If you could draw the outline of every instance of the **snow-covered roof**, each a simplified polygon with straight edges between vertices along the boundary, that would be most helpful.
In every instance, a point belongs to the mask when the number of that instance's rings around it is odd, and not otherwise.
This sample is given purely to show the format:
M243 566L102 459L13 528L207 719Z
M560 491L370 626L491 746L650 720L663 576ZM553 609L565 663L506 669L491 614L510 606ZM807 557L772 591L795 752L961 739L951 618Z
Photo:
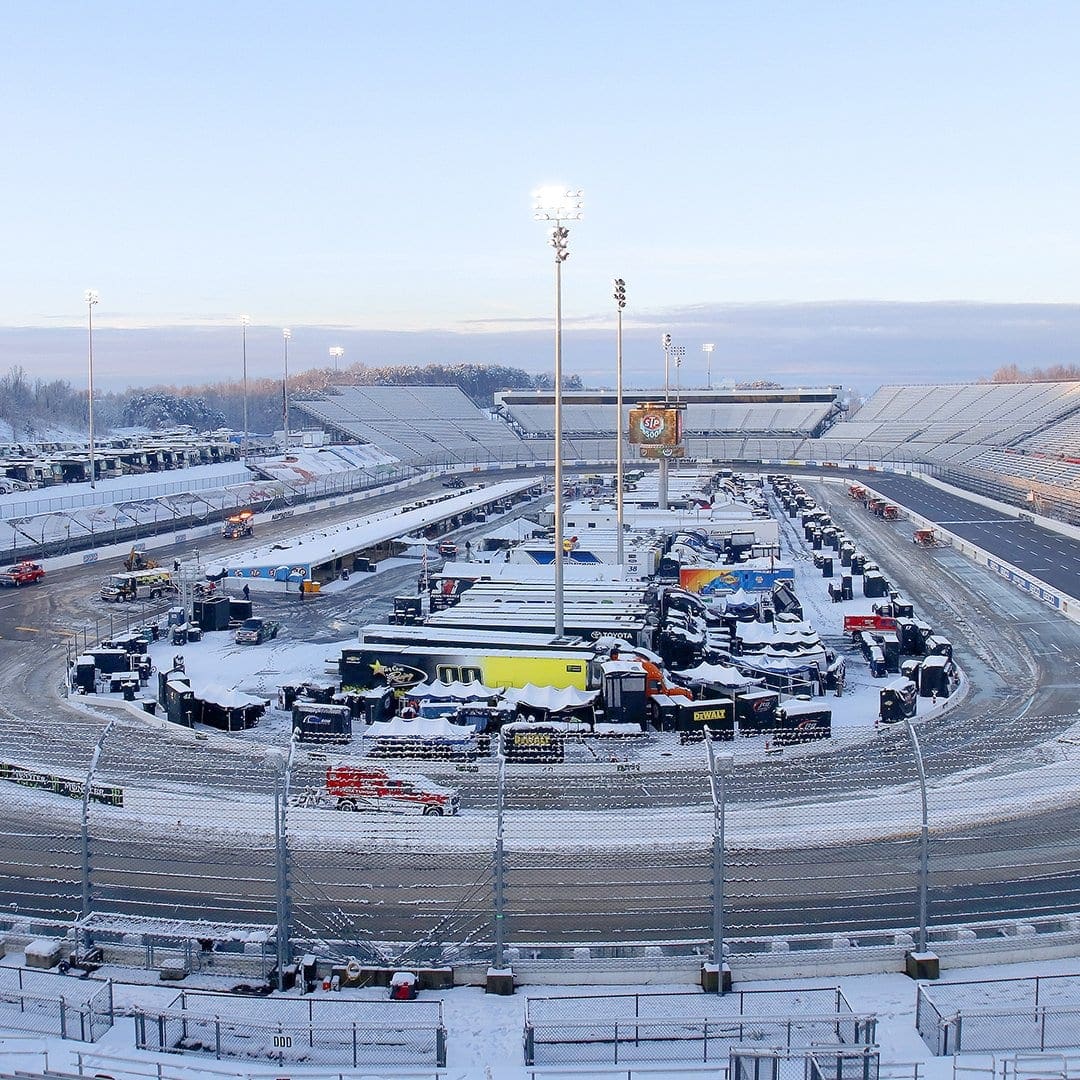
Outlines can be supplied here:
M714 685L721 685L736 688L753 685L756 681L744 675L736 667L719 664L711 664L703 662L692 668L674 672L680 679Z
M504 699L524 707L556 712L580 707L592 703L598 695L598 691L585 691L572 687L557 689L553 687L539 687L533 684L528 684L523 688L509 688L504 695Z
M453 701L472 701L485 700L498 697L502 692L502 688L492 688L476 682L467 683L458 681L447 683L433 681L418 684L407 691L407 697L422 700Z
M476 735L473 727L454 724L444 717L418 717L413 719L393 718L386 721L376 721L369 725L365 732L365 738L390 738L448 742L463 742L471 740Z
M257 706L267 707L269 703L266 699L261 698L233 689L214 684L201 689L196 692L199 699L224 708L245 708Z
M258 569L272 574L283 567L312 567L400 538L435 521L473 509L497 499L514 495L536 484L536 478L503 481L438 500L420 508L399 513L380 512L316 532L305 534L239 553L217 564L222 571L234 577L242 570Z

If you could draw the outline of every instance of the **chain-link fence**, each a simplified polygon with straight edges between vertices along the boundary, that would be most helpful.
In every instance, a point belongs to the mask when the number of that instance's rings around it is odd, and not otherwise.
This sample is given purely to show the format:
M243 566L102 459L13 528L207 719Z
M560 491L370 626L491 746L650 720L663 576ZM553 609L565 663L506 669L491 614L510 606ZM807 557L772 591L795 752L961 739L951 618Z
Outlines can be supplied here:
M872 1046L876 1038L876 1018L853 1014L839 991L810 989L797 995L777 990L723 997L697 994L637 994L528 998L524 1035L525 1065L594 1064L627 1065L654 1062L708 1063L726 1060L736 1047L759 1045L780 1052L820 1045Z
M440 1002L342 1001L250 998L182 991L165 1010L135 1009L136 1044L140 1049L208 1055L220 1059L264 1060L282 1065L352 1066L446 1067L446 1034Z
M14 1030L38 1032L86 1042L95 1042L112 1026L114 1019L112 982L82 982L51 973L0 966L0 1025Z
M1080 1041L1080 974L1016 979L937 983L932 986L920 985L917 992L916 1025L923 1040L935 1055L997 1051L1035 1050L1040 1051L1076 1047Z
M788 1052L775 1049L759 1049L739 1047L731 1051L728 1072L729 1080L877 1080L882 1074L879 1049L875 1046L818 1046L811 1050Z
M496 747L471 761L448 755L424 759L335 758L323 750L285 755L239 740L122 720L108 728L89 714L34 728L0 713L7 746L21 746L18 777L0 768L0 817L10 858L4 888L22 918L78 919L84 937L147 967L178 959L186 970L220 970L260 979L299 951L384 966L506 962L540 970L546 965L669 966L737 956L767 964L795 949L914 948L920 929L920 894L925 888L928 942L937 950L1015 947L1000 931L1002 920L1030 916L1034 886L1011 890L1037 859L1046 894L1034 906L1068 909L1077 889L1077 804L1072 747L1061 743L1041 766L1041 805L1014 807L1001 796L1010 761L1042 753L1064 720L1037 716L929 723L920 731L927 763L928 831L920 831L920 787L911 741L903 730L835 734L832 740L765 756L753 740L735 742L722 787L710 786L709 760L702 743L681 744L675 732L653 732L626 745L582 735L566 741L561 762L509 762L501 770ZM353 768L367 794L335 795L328 770ZM446 813L423 813L428 797L442 800Z

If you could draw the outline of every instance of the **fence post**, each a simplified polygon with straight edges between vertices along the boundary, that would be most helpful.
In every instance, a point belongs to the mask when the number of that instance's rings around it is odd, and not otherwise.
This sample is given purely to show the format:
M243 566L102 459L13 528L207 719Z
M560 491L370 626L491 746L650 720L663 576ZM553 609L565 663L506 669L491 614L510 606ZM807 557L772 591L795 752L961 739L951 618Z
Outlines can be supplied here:
M274 787L275 809L275 859L276 915L277 926L276 939L277 990L284 990L285 968L291 959L291 920L288 873L288 855L286 814L295 742L291 742L288 755L281 772L276 775Z
M440 1024L436 1029L436 1068L446 1068L446 1029Z
M713 924L712 960L717 969L716 992L722 995L727 988L724 966L725 866L726 846L725 835L727 782L734 773L734 755L727 753L718 755L714 751L712 733L707 725L704 732L711 797L713 805L712 876Z
M504 820L505 798L505 778L506 760L502 748L502 736L500 731L498 771L497 811L493 877L494 929L494 946L493 967L497 970L503 969L505 962L504 936L505 904Z
M89 833L89 813L90 793L94 776L102 751L104 741L111 731L115 721L110 720L101 733L95 745L85 778L82 801L80 838L81 850L81 922L85 923L91 912L90 856ZM76 941L77 950L80 939L85 948L89 949L91 945L91 937L84 924Z
M526 1020L524 1044L524 1051L525 1065L531 1067L535 1065L535 1044L534 1029L531 1023Z
M215 1016L215 1056L219 1061L221 1057L221 1040L220 1019Z
M906 718L905 722L908 736L911 743L919 781L921 805L921 823L919 851L918 898L918 916L919 924L917 949L921 954L927 951L928 920L929 831L926 774L920 745L910 718Z

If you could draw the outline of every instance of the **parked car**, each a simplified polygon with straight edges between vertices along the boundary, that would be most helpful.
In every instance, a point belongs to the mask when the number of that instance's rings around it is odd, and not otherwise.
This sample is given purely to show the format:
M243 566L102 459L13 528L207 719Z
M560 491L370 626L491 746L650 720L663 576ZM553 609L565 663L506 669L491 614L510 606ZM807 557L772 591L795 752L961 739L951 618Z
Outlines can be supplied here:
M276 637L279 629L279 623L261 618L249 618L242 623L235 633L235 643L240 644L260 644Z

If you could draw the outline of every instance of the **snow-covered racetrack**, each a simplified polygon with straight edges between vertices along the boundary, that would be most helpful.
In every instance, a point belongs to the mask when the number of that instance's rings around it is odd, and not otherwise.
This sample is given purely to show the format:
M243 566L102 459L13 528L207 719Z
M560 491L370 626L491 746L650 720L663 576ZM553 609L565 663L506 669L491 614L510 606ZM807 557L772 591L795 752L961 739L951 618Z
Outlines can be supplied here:
M433 959L490 954L496 769L485 761L469 772L446 764L423 771L461 787L465 811L459 819L388 818L289 810L284 851L274 843L274 782L281 756L256 748L197 741L121 718L105 740L99 774L125 786L125 808L91 805L89 820L90 909L96 914L270 925L277 920L277 879L285 876L294 938L384 943L390 955ZM897 526L861 515L834 485L818 484L814 491L928 618L954 641L970 681L967 700L919 727L930 776L930 925L940 927L1068 913L1080 907L1075 725L1079 674L1074 626L949 550L917 550ZM710 940L713 819L701 751L626 767L609 761L510 771L506 818L506 944L528 949L573 945L629 952L642 945L702 950ZM909 930L916 922L919 799L913 760L903 731L839 734L825 753L818 746L742 762L727 791L727 932L732 951L760 936ZM58 698L66 652L59 629L78 623L97 573L58 572L45 590L0 599L0 730L6 752L71 777L84 775L107 713L70 708ZM10 914L70 921L83 909L80 804L16 788L0 800L0 875ZM382 585L391 596L412 571ZM345 607L333 616L348 625Z

